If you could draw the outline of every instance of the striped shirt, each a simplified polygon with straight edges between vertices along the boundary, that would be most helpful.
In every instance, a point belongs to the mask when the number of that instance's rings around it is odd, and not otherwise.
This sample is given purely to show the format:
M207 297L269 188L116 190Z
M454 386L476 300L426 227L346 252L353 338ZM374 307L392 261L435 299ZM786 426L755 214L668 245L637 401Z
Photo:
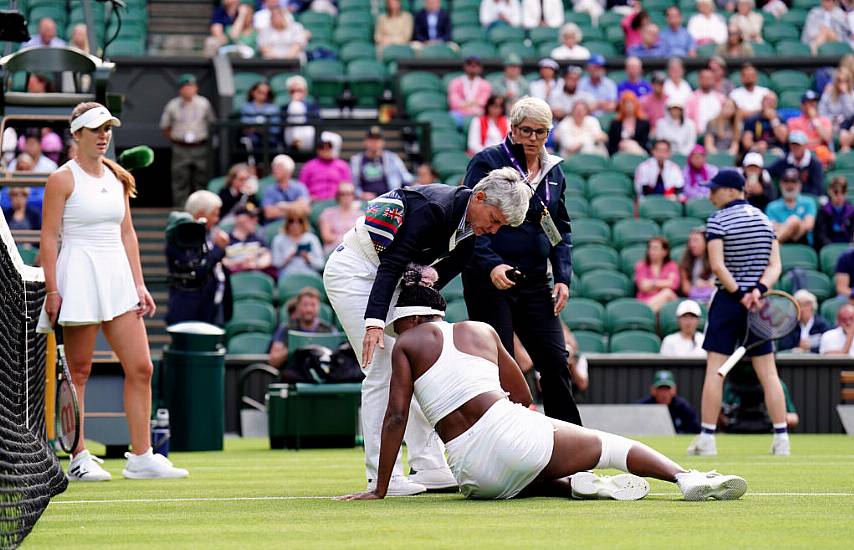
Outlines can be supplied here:
M741 289L746 290L755 286L768 266L772 245L776 237L773 226L763 212L742 199L731 202L719 210L708 219L706 227L706 240L722 239L724 246L724 263ZM717 281L718 288L722 288L721 281Z

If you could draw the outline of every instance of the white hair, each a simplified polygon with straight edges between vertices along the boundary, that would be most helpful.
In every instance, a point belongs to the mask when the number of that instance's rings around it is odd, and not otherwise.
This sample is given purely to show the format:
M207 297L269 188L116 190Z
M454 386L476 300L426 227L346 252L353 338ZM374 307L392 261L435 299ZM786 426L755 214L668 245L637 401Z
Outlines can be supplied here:
M186 201L184 210L195 217L201 215L206 214L217 208L222 207L222 201L219 196L212 192L207 190L198 190L191 194Z
M273 158L272 162L272 166L279 166L288 173L293 174L295 170L295 163L291 157L287 155L283 154L279 154Z
M577 41L581 42L583 38L583 33L578 25L572 22L564 24L561 28L560 33L561 40L567 35L571 34L575 36Z
M541 99L530 97L524 97L516 102L513 107L510 116L510 123L514 128L521 124L523 120L528 119L548 127L552 126L552 111L549 105Z
M483 192L485 194L484 205L497 207L505 215L508 224L515 227L520 225L524 222L532 193L531 188L523 182L521 175L513 168L506 167L493 170L473 187L473 193Z
M301 85L304 89L308 90L308 85L307 81L303 76L299 75L295 75L290 77L286 80L285 85L287 91L293 84Z
M816 296L808 290L804 289L801 289L793 294L794 299L798 302L804 301L809 302L812 306L814 310L818 308L818 304Z

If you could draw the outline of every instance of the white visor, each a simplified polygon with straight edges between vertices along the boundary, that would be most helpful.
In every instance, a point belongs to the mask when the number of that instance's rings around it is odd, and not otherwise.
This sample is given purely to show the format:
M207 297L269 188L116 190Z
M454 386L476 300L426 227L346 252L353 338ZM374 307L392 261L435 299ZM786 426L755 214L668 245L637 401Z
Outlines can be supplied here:
M87 111L72 121L70 125L70 129L72 133L76 132L84 127L94 129L98 128L107 122L110 122L117 127L121 126L121 122L118 118L114 117L106 107L100 106Z
M392 317L387 323L385 331L389 336L397 336L394 326L395 321L406 317L415 316L439 316L444 318L445 312L425 306L407 306L403 307L395 307Z

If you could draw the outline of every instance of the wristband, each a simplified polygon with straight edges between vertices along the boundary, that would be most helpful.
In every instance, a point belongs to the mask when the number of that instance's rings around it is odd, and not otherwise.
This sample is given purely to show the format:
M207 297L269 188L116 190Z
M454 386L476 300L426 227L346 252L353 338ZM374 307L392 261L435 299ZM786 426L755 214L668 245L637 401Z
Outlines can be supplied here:
M760 282L757 282L757 283L754 288L758 289L762 295L768 291L768 287Z
M59 291L57 290L53 290L55 291L50 291L45 294L46 297L49 296L53 294L59 294Z

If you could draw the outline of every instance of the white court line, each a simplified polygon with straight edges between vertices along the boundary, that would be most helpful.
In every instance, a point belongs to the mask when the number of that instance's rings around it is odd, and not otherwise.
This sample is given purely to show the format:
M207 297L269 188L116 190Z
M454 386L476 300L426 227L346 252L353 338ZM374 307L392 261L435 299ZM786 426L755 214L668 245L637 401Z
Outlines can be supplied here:
M280 501L303 500L333 500L334 496L262 496L258 497L197 497L154 499L111 499L89 500L51 500L50 505L71 504L98 504L121 503L155 503L178 502L218 502L241 501ZM748 492L746 496L791 497L854 497L854 493L838 492L806 492L802 493L794 492L767 492L763 493L753 492ZM671 493L649 493L650 496L676 496L680 493L673 492Z

